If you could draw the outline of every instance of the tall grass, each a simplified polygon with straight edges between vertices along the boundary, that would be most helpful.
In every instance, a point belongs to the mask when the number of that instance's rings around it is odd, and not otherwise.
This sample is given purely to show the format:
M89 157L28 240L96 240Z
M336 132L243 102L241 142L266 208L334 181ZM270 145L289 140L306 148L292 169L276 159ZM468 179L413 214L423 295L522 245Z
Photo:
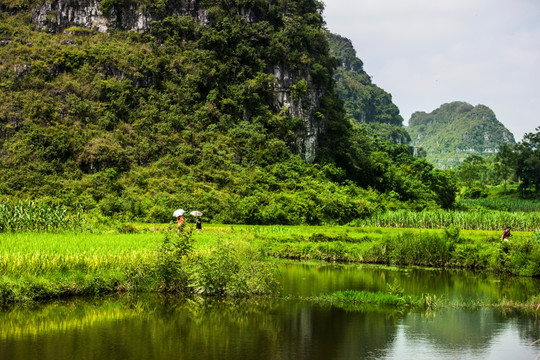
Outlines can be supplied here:
M75 231L82 230L86 224L81 211L73 211L69 210L64 206L56 206L41 202L27 201L29 202L9 203L0 203L0 232L46 232L69 231Z
M336 307L349 311L353 311L365 304L374 304L380 306L402 308L427 309L436 306L434 301L436 298L432 295L423 295L420 297L412 295L408 295L389 293L364 291L346 290L344 291L340 291L329 294L325 294L315 298L315 301L329 303Z
M414 228L441 229L447 227L456 226L464 230L501 230L510 225L514 231L534 231L540 229L540 212L519 212L489 211L473 212L437 210L417 212L402 210L380 213L376 214L369 218L353 221L350 225L361 226L381 227Z
M275 240L267 242L265 249L270 256L290 259L369 263L406 266L423 266L443 268L458 268L489 271L526 276L540 276L540 243L537 235L530 237L517 236L509 241L502 241L497 237L491 237L472 239L461 236L458 227L447 228L444 232L435 230L413 231L409 230L380 238L366 238L356 242L336 241L332 240L321 242L318 238L315 242L308 239L292 239L288 242Z

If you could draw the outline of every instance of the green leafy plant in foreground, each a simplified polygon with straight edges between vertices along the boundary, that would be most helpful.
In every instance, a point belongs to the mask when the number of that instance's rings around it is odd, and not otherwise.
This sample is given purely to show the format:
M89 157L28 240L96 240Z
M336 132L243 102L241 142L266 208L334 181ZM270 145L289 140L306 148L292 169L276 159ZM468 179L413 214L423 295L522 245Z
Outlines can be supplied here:
M175 292L194 293L202 295L243 297L258 294L269 294L274 293L278 290L277 273L272 261L263 259L263 253L255 249L243 249L228 243L219 241L215 249L194 251L193 229L182 226L177 231L170 229L166 234L163 242L158 251L158 257L155 267L155 271L157 279L157 290L161 292Z
M158 251L158 258L155 265L155 269L158 280L158 288L160 291L173 292L183 292L188 288L189 278L188 268L190 260L192 259L193 248L192 229L186 229L183 225L176 234L170 229L165 235L165 237Z

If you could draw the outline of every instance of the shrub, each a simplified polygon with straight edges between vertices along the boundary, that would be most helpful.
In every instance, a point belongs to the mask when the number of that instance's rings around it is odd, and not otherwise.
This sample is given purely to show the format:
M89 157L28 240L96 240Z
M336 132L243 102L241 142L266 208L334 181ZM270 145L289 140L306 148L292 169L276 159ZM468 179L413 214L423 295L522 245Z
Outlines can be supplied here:
M188 289L190 272L189 266L193 250L192 229L188 229L181 227L176 234L172 227L166 232L165 237L161 246L158 251L158 255L157 262L155 266L155 270L158 281L158 290L164 292L184 292Z

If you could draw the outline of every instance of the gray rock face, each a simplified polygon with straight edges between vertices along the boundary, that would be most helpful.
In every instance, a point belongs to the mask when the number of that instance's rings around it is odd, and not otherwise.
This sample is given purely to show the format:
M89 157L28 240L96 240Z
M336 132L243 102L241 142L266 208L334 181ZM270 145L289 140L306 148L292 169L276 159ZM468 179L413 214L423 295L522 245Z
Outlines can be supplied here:
M291 117L301 118L303 122L303 126L301 130L297 132L297 136L295 144L297 153L301 154L306 162L313 162L315 159L319 136L324 132L326 123L325 119L318 119L315 115L324 92L323 90L314 88L308 81L308 88L306 94L296 99L293 98L292 91L293 86L298 80L308 78L308 74L292 74L285 66L275 65L273 71L275 77L274 92L274 106L283 111Z
M119 7L113 6L107 15L100 10L101 0L53 0L46 2L35 9L32 19L34 24L44 31L58 32L73 26L78 26L104 32L110 29L118 29L144 32L149 30L151 21L160 20L164 17L163 13L167 14L188 15L198 19L201 24L209 24L208 12L204 9L199 8L198 1L190 0L171 1L168 9L161 14L157 11L152 11L149 7L141 6L134 2L128 2Z

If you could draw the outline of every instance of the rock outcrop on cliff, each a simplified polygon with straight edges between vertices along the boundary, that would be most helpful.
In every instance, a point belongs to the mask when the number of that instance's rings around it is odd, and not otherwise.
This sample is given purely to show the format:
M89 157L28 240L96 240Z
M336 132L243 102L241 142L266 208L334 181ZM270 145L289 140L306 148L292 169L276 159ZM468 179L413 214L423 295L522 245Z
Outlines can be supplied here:
M172 1L160 8L146 5L133 1L121 2L108 2L101 0L53 0L44 2L33 10L33 22L43 31L60 32L69 27L78 26L103 32L114 29L144 32L150 30L150 23L171 15L182 15L196 17L200 23L208 23L209 19L208 11L199 7L199 0L188 0Z

